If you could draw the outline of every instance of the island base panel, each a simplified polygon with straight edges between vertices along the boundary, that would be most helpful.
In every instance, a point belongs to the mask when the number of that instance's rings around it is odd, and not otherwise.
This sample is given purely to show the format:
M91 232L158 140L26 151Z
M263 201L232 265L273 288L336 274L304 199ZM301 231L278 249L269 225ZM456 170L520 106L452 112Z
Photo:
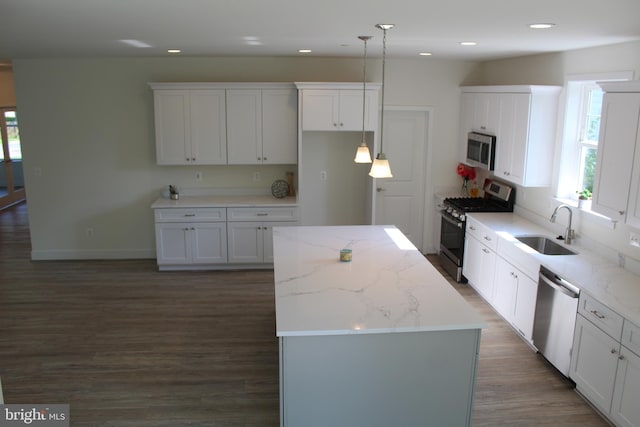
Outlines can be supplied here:
M480 329L463 330L323 336L290 336L280 337L281 426L289 427L364 426L368 427L397 425L434 426L469 426L471 422L472 402L480 338Z

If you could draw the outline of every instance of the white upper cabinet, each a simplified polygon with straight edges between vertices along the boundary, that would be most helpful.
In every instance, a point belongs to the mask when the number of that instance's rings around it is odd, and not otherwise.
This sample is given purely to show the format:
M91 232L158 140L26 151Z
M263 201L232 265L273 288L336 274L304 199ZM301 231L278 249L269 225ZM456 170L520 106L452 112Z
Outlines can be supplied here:
M293 87L289 89L262 89L262 164L297 164L297 139L298 135L297 128L298 115L297 92Z
M640 82L622 82L603 84L604 96L595 175L592 210L615 220L623 221L633 227L640 228Z
M154 106L156 137L157 163L161 165L273 164L297 164L297 93L292 84L280 83L149 83L154 91Z
M227 132L228 164L297 164L297 108L296 93L294 89L227 89Z
M496 135L496 151L494 175L499 178L523 186L537 187L550 185L551 181L558 101L560 88L553 86L476 86L462 88L461 107L461 138L463 158L466 151L466 134L471 131Z
M227 164L225 117L225 91L216 89L211 90L207 89L194 90L184 89L154 89L154 107L157 163L161 165L184 165Z
M362 131L363 125L363 94L362 85L354 84L295 83L301 91L302 106L301 111L302 131ZM378 84L367 84L364 100L364 126L366 131L376 131L378 124Z

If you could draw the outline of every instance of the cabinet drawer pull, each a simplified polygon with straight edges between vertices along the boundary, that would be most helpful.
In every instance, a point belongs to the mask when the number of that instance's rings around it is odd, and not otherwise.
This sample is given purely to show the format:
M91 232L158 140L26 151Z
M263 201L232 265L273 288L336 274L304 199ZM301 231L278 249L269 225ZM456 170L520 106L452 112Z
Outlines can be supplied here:
M491 237L487 236L484 236L484 239L488 241L491 241L492 240Z
M477 229L473 226L468 227L470 228L470 230L474 231Z
M623 210L619 211L620 216L621 215L624 215L625 211Z
M619 360L625 360L625 357L622 355L620 355L619 358Z
M187 213L189 214L184 214L185 217L194 217L197 215L194 213Z
M260 212L255 215L259 216L268 216L268 213L264 212Z
M604 319L605 317L605 316L601 314L596 310L591 310L590 312L598 318L600 319Z
M487 249L485 248L481 249L483 250L483 252L488 254L491 252Z
M611 349L611 354L616 354L617 352L618 351L614 348L615 349Z

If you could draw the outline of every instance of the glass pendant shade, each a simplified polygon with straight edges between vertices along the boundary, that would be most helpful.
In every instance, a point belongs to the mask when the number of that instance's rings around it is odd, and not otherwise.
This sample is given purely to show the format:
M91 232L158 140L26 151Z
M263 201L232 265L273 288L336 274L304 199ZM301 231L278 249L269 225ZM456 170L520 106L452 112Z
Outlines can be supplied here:
M385 153L379 152L376 158L373 162L369 175L375 178L389 178L393 177L390 167L389 162L386 157Z
M371 155L368 147L364 141L358 146L354 161L356 162L354 163L372 163Z

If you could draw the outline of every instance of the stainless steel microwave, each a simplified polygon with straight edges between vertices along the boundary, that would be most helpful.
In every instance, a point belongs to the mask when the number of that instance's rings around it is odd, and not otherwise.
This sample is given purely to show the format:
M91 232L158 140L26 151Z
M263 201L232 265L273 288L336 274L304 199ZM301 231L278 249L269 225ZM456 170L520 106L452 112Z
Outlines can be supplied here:
M495 151L496 139L495 135L484 134L475 132L469 132L467 140L467 148L466 163L472 166L482 168L489 170L494 170L495 156Z

